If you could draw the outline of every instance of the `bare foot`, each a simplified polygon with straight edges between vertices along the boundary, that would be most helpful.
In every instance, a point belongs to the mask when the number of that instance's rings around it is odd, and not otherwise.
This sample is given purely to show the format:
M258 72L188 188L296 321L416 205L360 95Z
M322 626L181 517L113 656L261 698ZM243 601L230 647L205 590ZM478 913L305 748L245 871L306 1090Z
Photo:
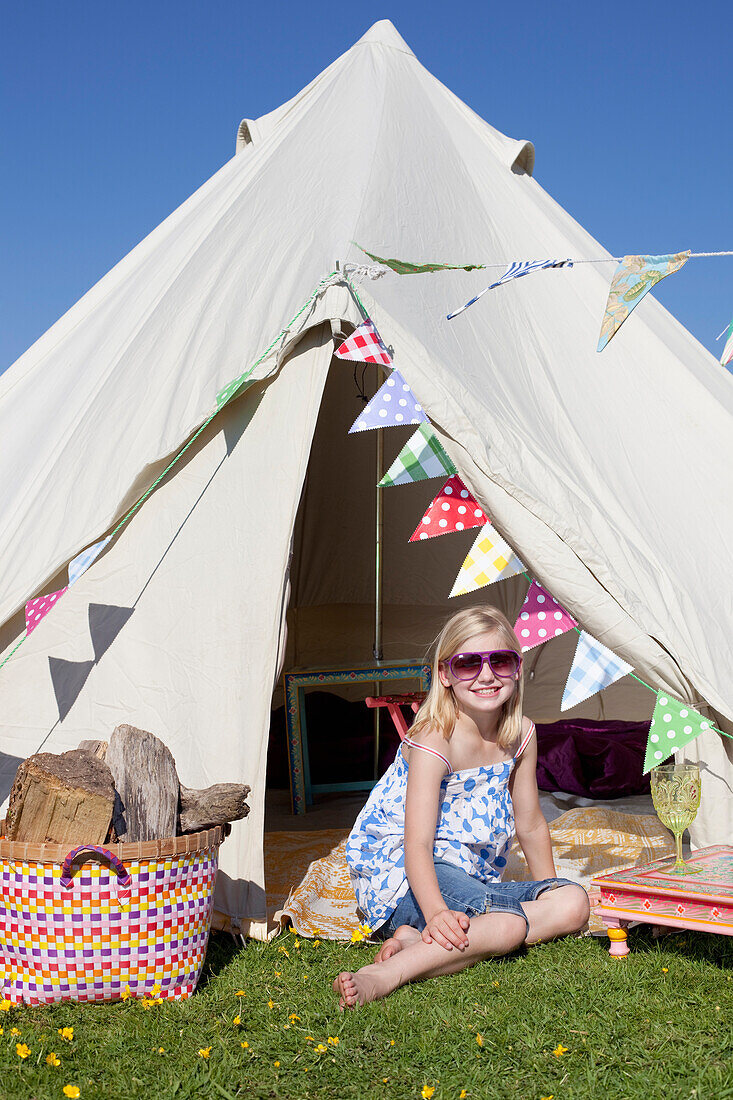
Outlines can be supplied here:
M417 941L421 936L420 932L412 926L406 925L401 925L395 932L394 936L384 941L380 949L375 956L373 961L376 963L382 962L390 958L406 946Z
M355 973L351 972L343 972L338 975L333 984L334 991L339 994L339 1007L352 1009L365 1004L376 999L384 998L397 987L397 982L389 980L383 972L380 964L369 964Z

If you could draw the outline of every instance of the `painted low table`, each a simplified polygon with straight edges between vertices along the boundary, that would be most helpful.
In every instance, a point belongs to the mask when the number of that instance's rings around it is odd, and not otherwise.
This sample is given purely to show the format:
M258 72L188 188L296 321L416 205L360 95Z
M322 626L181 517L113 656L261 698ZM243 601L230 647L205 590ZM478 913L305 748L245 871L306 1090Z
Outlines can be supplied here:
M689 864L703 868L699 873L687 876L671 875L665 870L673 865L675 858L668 856L645 865L625 869L592 879L592 887L600 891L602 901L595 911L602 919L611 941L610 954L616 958L629 954L626 929L632 921L673 928L733 935L733 846L717 845L693 852L688 859Z
M313 793L367 790L374 786L376 779L327 784L315 784L311 783L305 708L305 688L356 683L392 683L399 680L417 680L424 691L429 689L431 677L430 666L418 660L386 661L370 660L360 665L288 670L284 675L286 723L292 810L294 814L303 814L312 802Z

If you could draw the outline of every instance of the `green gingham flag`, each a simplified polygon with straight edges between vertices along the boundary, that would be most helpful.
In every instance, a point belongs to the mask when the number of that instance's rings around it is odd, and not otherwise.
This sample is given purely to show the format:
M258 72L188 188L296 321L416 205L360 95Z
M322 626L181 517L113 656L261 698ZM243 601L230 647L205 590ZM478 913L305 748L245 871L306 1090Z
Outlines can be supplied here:
M377 487L387 487L456 474L457 470L438 439L429 423L423 423L408 441Z
M684 747L701 734L712 727L711 721L705 718L687 704L682 703L660 691L657 695L657 699L650 726L643 772L645 774L653 767L661 764L674 752Z

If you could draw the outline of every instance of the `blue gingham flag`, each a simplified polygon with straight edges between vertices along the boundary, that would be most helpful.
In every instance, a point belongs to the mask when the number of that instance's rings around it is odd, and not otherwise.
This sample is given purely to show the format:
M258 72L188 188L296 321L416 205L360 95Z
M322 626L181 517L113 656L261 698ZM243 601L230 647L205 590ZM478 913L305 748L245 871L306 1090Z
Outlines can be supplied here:
M560 708L561 712L570 709L608 686L632 671L633 666L628 664L584 630L580 635L572 666L569 673Z
M71 561L68 568L69 586L71 586L88 570L91 565L102 552L110 541L112 536L110 535L84 550Z
M549 260L517 261L510 263L502 276L496 281L488 286L464 305L446 316L448 320L453 319L471 306L490 290L494 289L507 282L524 276L536 270L550 268L572 267L574 262L570 259L547 259Z
M358 417L350 429L350 433L388 426L398 426L408 424L416 425L428 420L421 406L417 401L411 389L397 370L393 370L389 376Z

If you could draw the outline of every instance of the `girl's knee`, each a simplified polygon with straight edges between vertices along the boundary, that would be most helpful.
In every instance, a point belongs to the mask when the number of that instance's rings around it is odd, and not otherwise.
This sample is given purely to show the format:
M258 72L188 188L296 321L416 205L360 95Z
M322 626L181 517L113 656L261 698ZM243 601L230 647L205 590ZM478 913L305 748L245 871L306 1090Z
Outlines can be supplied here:
M511 953L523 945L527 937L528 923L525 917L509 912L487 913L492 922L492 930L494 934L496 946L492 953L498 955ZM470 927L469 929L469 943L470 941Z
M578 931L587 924L590 913L590 905L587 893L582 886L573 884L561 888L557 893L562 893L563 914L567 921L569 931Z

